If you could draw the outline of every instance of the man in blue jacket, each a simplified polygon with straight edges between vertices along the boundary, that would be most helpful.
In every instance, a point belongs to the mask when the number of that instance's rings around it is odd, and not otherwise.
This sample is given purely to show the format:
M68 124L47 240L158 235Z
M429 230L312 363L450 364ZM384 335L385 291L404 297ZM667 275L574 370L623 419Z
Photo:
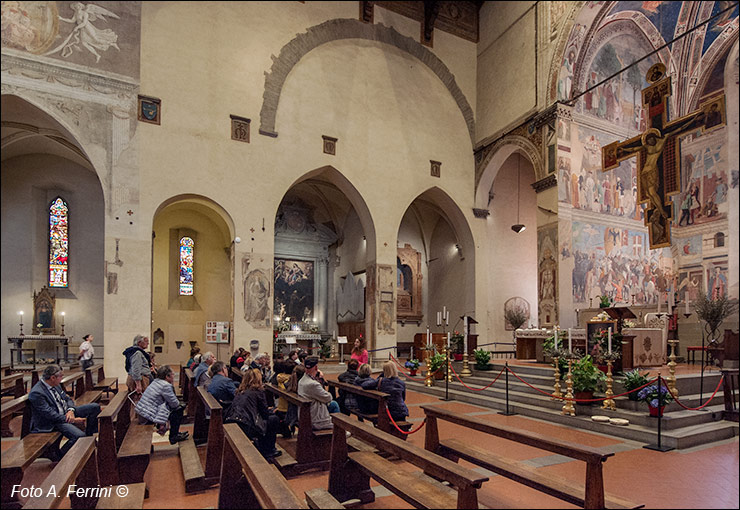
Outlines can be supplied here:
M101 411L100 404L94 403L76 406L74 402L60 387L63 376L63 370L58 365L53 364L46 367L42 375L42 379L33 387L28 396L32 409L30 428L30 433L43 433L57 431L69 439L59 453L63 456L71 448L78 438L86 436L91 436L98 431L98 415ZM82 432L78 426L86 422L86 431Z
M213 374L210 384L207 389L220 403L231 403L234 399L236 390L240 384L229 378L228 368L224 362L218 361L211 366L210 370Z

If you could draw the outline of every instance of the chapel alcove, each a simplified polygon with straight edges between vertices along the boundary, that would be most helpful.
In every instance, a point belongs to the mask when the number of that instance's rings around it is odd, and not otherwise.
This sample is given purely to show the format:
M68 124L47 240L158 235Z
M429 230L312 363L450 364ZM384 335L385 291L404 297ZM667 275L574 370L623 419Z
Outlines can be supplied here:
M155 215L153 224L152 277L152 338L159 364L178 363L187 358L189 353L187 346L197 343L203 352L209 350L215 353L218 359L223 359L232 349L228 341L224 343L206 343L206 322L213 321L228 324L233 321L233 293L227 290L233 288L232 234L233 230L231 220L221 207L204 197L186 196L174 198L161 206Z

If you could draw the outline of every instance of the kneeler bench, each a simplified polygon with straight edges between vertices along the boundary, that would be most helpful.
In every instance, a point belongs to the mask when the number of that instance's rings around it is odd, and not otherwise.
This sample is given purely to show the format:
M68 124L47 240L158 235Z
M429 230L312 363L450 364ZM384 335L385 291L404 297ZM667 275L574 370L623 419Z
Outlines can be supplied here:
M604 492L602 463L614 453L602 453L596 449L505 426L493 424L476 417L468 417L431 406L421 406L426 415L426 425L425 448L457 462L460 458L557 498L587 509L618 508L640 508L644 506ZM586 477L585 486L569 479L546 473L524 463L503 457L465 441L456 439L439 440L437 419L440 419L475 430L586 462Z

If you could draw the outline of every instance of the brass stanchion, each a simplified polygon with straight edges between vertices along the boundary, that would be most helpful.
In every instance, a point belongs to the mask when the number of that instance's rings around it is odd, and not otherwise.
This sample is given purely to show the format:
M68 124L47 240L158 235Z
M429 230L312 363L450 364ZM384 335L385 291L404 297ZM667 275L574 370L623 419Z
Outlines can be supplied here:
M472 376L472 372L469 367L468 354L466 351L463 355L463 363L461 373L460 372L460 377L467 377Z
M559 358L557 357L553 357L554 375L554 395L552 400L560 400L562 396L561 389L560 381Z
M676 385L676 375L675 377L676 359L675 353L676 351L676 345L679 341L675 339L672 339L667 341L671 346L671 353L669 357L668 370L669 368L669 375L666 379L667 386L674 397L678 397L678 391Z
M607 366L607 376L606 381L607 385L606 394L607 399L603 401L602 409L606 409L616 411L616 405L614 399L612 398L614 394L613 393L612 385L613 381L612 374L612 368L613 362L610 358L606 360Z
M568 371L566 377L566 393L565 397L566 399L563 406L561 414L574 416L576 415L574 406L573 401L568 399L573 399L573 392L572 369L572 358L568 358Z

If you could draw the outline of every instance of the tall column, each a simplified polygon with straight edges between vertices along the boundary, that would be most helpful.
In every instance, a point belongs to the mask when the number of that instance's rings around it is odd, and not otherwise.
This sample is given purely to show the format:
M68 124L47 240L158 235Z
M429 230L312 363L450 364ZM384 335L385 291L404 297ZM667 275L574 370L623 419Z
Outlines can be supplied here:
M328 274L328 258L323 257L316 259L315 290L316 293L314 302L315 309L314 316L317 320L320 331L326 331L328 327L328 291L329 287Z

